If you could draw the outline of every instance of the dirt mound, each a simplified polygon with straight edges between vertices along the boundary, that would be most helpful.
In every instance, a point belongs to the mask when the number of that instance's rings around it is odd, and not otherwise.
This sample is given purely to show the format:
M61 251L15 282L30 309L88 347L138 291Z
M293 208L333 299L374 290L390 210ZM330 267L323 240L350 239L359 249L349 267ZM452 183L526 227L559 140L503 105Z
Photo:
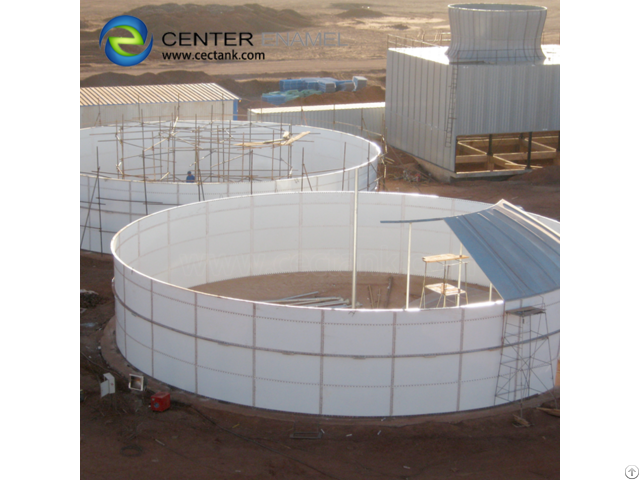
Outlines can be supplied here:
M80 87L124 86L144 85L182 84L197 83L206 83L215 82L215 77L200 71L181 71L169 71L156 74L150 73L145 73L141 75L133 75L122 73L116 73L110 72L92 76L80 81Z
M360 8L370 8L371 6L370 4L362 3L331 3L330 7L344 10L348 10Z
M549 166L539 169L537 169L525 174L515 176L509 179L509 181L520 182L525 182L531 184L560 184L560 166Z
M311 20L290 9L279 10L255 4L247 4L242 6L178 4L164 4L162 5L148 5L131 10L126 14L138 17L144 21L151 33L158 33L170 31L176 32L180 31L201 33L210 32L248 32L255 33L288 31L303 27L313 26Z
M338 17L343 18L376 18L388 16L381 12L367 8L356 8L350 9L337 15Z

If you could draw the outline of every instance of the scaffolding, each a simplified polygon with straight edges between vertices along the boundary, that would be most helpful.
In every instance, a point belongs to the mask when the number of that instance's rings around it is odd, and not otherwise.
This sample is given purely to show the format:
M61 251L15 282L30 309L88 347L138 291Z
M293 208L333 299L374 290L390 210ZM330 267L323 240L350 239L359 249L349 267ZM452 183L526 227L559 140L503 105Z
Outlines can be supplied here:
M549 332L546 308L544 304L536 306L521 307L504 311L502 345L500 363L497 380L494 404L519 401L522 415L523 402L525 398L551 390L555 384L555 372L553 368L553 357L549 337L557 332ZM535 370L550 368L551 385L546 385Z
M317 132L304 132L292 135L294 124L283 124L211 120L204 122L198 120L184 121L176 117L168 121L164 120L118 123L111 134L96 134L113 137L99 142L117 142L116 158L106 160L113 162L111 170L106 170L103 165L99 174L104 178L139 180L146 182L185 182L186 169L194 170L195 183L223 183L265 181L299 178L309 184L309 176L333 172L337 169L309 168L309 158L305 159L305 151L303 146L300 157L295 159L292 150L294 143L313 143ZM376 173L371 172L367 188L378 179ZM342 170L346 170L347 142L344 142L344 158ZM93 176L97 174L97 169L80 173ZM193 155L190 162L184 160L185 155Z
M439 308L441 299L443 303L443 308L447 306L447 297L456 295L456 306L460 306L461 297L463 294L468 305L468 297L467 268L468 262L463 262L470 256L459 254L440 254L421 258L425 265L422 290L420 304L420 308L426 308L426 291L429 290L440 294L436 307ZM426 285L427 275L427 271L429 263L440 264L443 269L443 275L442 282ZM458 274L457 287L448 283L449 269L458 265ZM462 275L462 268L464 264L464 277L465 288L461 289Z
M231 195L286 191L351 190L354 180L354 164L363 166L358 177L359 189L376 189L379 179L377 164L380 151L368 141L350 136L336 136L314 128L286 123L220 120L213 115L204 121L199 117L185 121L177 117L149 119L141 112L141 122L124 122L85 131L85 136L94 150L81 150L81 232L81 246L87 236L89 244L99 237L101 252L107 247L109 238L123 226L137 217L189 202L209 200ZM195 177L193 181L186 182L190 171ZM109 219L103 224L104 213ZM107 234L106 243L101 236Z

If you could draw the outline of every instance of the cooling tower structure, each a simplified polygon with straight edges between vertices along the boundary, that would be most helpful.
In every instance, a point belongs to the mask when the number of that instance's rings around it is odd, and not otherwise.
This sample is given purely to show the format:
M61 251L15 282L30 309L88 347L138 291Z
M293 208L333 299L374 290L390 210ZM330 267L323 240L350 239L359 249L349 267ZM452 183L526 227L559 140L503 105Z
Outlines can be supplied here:
M135 123L81 129L80 218L81 249L109 253L109 244L115 233L131 222L144 216L173 206L230 196L281 192L353 190L356 181L356 168L359 173L358 184L360 189L375 190L377 186L377 164L381 151L376 144L350 134L318 128L278 123L227 121L181 121L177 120Z
M546 57L541 47L542 34L547 12L546 8L534 6L501 4L461 4L449 6L449 14L452 42L445 55L453 62L511 63L544 61Z
M503 201L495 205L424 195L364 192L327 192L307 191L222 198L171 208L137 219L115 235L110 246L114 256L115 334L118 348L127 361L145 374L185 391L240 405L287 412L357 417L417 415L478 409L515 401L552 389L559 355L560 329L559 222L525 212ZM304 307L226 297L194 290L196 286L224 280L302 272L349 272L355 263L357 271L393 274L422 273L426 261L439 255L468 259L468 282L499 292L480 301L441 308L414 308L392 309Z
M456 4L448 6L452 41L449 47L427 45L389 48L387 58L386 111L387 142L393 146L414 155L423 166L438 178L445 181L468 177L513 175L560 162L560 45L540 45L546 16L546 8L522 5L483 4Z

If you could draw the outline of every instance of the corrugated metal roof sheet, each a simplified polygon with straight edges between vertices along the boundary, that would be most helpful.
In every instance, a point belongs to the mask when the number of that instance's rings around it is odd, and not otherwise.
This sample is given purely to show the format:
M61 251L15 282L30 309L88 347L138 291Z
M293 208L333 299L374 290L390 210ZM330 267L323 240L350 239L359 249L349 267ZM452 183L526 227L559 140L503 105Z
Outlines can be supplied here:
M555 290L560 287L560 235L508 202L503 200L492 207L478 212L444 219L485 274L496 288L505 301L529 297Z
M125 86L121 87L90 87L80 88L80 106L111 105L128 105L142 103L151 103L196 102L230 100L239 100L239 97L214 83L196 84L160 85Z

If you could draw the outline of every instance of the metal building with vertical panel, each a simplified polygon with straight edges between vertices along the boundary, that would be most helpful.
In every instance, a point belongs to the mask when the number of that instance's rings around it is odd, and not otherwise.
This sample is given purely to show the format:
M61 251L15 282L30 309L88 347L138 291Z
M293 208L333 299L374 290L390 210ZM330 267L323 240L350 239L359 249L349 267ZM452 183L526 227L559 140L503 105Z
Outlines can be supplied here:
M336 130L370 139L380 139L384 132L384 125L385 103L380 101L375 103L367 103L323 105L248 109L249 120L289 124L306 125Z
M547 8L519 5L466 4L449 6L449 12L452 38L450 47L428 46L389 49L387 59L386 112L387 143L415 156L424 167L440 179L447 180L472 176L511 175L550 164L559 165L560 93L560 49L558 45L541 46L541 37Z
M238 105L239 97L214 83L196 84L124 86L116 87L86 87L80 89L80 118L81 128L106 125L132 121L141 121L143 117L150 120L166 120L177 117L185 119L192 119L196 116L204 120L237 120Z

